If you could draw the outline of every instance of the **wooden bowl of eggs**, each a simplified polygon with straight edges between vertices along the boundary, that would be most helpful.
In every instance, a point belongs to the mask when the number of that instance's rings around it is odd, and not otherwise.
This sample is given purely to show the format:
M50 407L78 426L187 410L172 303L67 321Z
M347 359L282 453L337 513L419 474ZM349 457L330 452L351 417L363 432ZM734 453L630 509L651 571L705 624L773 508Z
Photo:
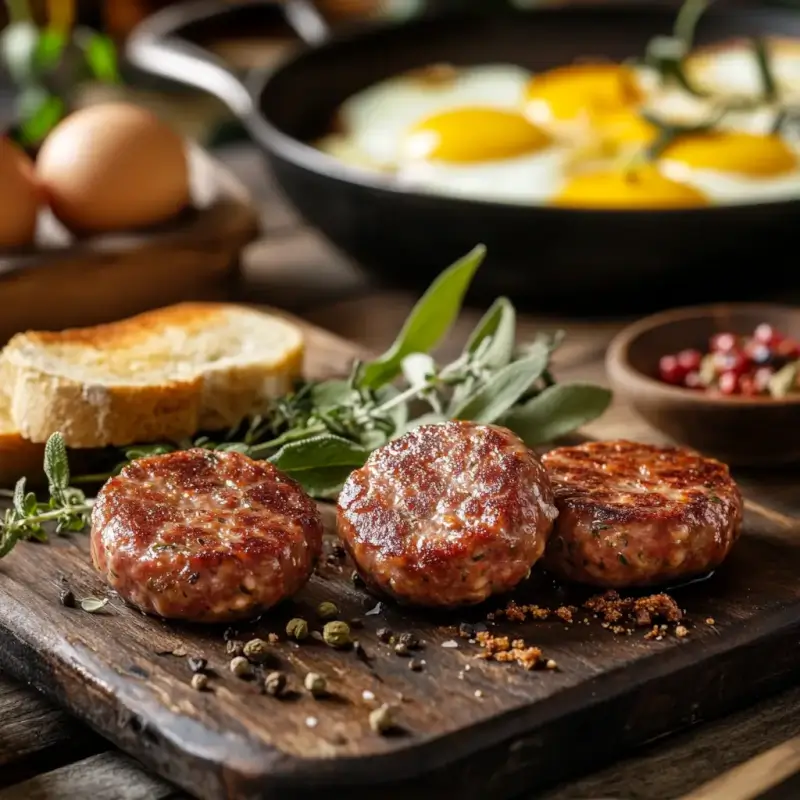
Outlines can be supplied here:
M4 310L0 318L0 338L5 339L20 329L31 327L47 329L99 323L184 299L199 299L213 293L236 272L238 252L258 234L257 216L243 187L200 149L192 146L148 110L128 103L105 103L78 110L56 126L39 148L35 161L8 139L0 139L0 298Z
M800 206L800 150L789 135L772 133L785 101L800 91L800 15L760 4L712 5L687 35L685 13L676 21L676 6L658 3L547 3L527 10L504 8L498 3L470 3L457 13L431 13L331 32L304 0L273 5L212 2L180 6L153 14L128 39L128 56L142 69L207 89L229 104L264 151L281 187L303 217L369 271L395 285L427 285L441 267L483 241L488 261L473 285L477 299L502 293L542 309L609 310L610 306L659 307L709 299L730 300L752 292L751 267L769 253L771 287L796 275L792 248ZM203 53L220 30L256 34L281 8L307 43L269 72L251 76L245 87L219 60Z

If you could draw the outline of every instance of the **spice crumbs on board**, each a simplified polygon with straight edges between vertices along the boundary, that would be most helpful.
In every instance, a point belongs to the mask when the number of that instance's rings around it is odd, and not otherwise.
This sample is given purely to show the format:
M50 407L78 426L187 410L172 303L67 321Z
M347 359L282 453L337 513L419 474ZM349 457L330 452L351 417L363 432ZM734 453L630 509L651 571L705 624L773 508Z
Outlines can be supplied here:
M527 647L523 639L517 639L510 641L508 636L495 636L488 632L477 632L476 641L484 651L478 657L487 660L492 660L502 663L516 662L526 670L530 670L539 665L542 660L542 650L536 647Z
M684 621L683 613L673 598L663 592L642 597L623 597L616 591L610 590L591 597L582 604L582 609L601 621L601 627L617 635L632 635L636 629L664 626L655 633L648 632L644 638L655 639L668 633L665 623L676 626L675 635L682 639L689 634L688 628L680 622ZM552 609L536 605L521 605L511 600L507 606L487 615L488 620L504 619L514 622L537 620L542 621L555 618L568 625L578 622L589 624L588 617L576 620L579 608L575 606L562 606Z

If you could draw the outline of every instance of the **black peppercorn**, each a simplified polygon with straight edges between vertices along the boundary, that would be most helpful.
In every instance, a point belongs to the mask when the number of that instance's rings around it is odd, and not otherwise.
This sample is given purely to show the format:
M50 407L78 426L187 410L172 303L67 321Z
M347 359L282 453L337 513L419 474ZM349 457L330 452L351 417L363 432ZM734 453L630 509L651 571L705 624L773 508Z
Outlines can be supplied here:
M207 659L201 657L189 656L187 660L188 665L191 672L195 673L199 673L204 671L207 665Z
M76 606L76 599L74 594L70 589L65 589L60 592L59 599L60 603L66 607L73 608Z

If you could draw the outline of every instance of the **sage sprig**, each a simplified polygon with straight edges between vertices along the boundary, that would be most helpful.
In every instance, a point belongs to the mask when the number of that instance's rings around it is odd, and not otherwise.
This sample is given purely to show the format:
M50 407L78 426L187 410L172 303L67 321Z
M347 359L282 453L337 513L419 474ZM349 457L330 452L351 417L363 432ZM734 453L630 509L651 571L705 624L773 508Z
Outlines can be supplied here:
M556 383L549 363L563 338L563 331L540 333L529 344L516 345L516 311L508 298L497 299L474 328L460 354L448 364L439 365L430 354L456 321L471 281L485 254L480 246L446 270L415 305L392 346L372 362L354 364L348 379L300 382L291 393L274 400L265 413L251 418L222 435L202 435L182 441L138 444L114 451L116 464L108 472L71 477L64 438L56 432L46 444L44 469L49 485L49 500L41 503L21 479L13 492L6 493L13 500L0 525L0 558L22 539L46 540L45 523L55 523L57 533L84 529L93 503L74 484L103 482L134 460L194 447L239 452L270 462L297 481L315 498L335 498L351 471L363 465L372 451L419 425L461 419L506 425L532 446L560 437L602 414L610 401L610 391L594 385Z
M602 413L611 399L605 388L580 385L573 388L556 383L550 368L551 357L563 339L563 332L542 333L521 348L516 345L516 311L507 297L496 300L474 328L460 354L450 363L439 366L429 352L439 344L457 318L469 285L486 252L479 246L441 273L413 308L391 348L371 362L355 364L348 379L300 383L292 393L274 401L266 413L249 420L221 437L201 436L184 442L138 445L123 449L122 458L109 473L76 478L78 482L98 482L119 471L129 460L189 447L238 451L257 459L269 460L317 498L334 498L351 471L363 465L372 451L417 426L457 419L508 425L532 445L569 432Z

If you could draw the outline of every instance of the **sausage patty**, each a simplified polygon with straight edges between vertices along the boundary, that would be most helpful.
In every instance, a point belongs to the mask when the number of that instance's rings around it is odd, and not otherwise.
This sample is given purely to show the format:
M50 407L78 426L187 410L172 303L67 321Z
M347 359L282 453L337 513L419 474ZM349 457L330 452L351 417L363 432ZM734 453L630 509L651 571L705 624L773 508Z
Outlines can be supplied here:
M688 449L647 445L625 441L609 441L555 449L542 457L554 488L559 515L542 565L563 579L605 587L619 588L658 584L686 578L712 570L722 562L740 534L744 502L727 466Z
M266 462L258 462L238 453L194 449L135 460L102 487L92 512L91 549L94 565L124 599L146 612L164 617L202 622L218 622L253 617L298 591L307 581L321 552L323 527L317 507L300 486Z
M556 514L551 486L539 459L513 433L503 428L456 421L419 427L373 452L364 467L352 473L340 494L338 506L338 532L366 583L408 604L448 607L481 602L492 594L510 590L528 575L531 567L541 557Z

